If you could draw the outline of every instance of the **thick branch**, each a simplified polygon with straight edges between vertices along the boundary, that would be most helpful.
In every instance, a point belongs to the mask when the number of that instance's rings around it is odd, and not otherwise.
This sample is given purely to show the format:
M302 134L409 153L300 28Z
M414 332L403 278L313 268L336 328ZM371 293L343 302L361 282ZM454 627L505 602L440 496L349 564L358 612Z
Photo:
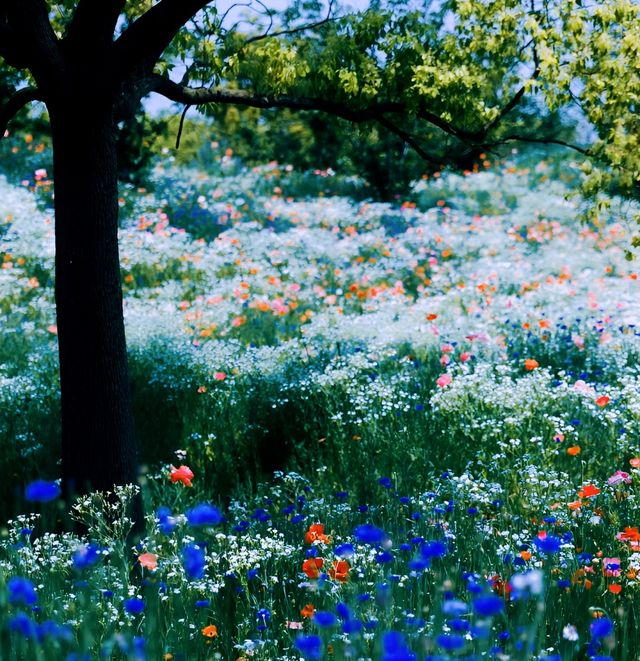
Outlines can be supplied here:
M124 8L126 0L81 0L78 4L71 22L67 30L64 42L73 49L78 49L82 52L97 47L108 45L112 40L119 16Z
M38 89L31 87L27 87L19 90L12 95L4 105L0 106L0 139L3 138L9 123L24 106L33 101L41 101L42 99Z
M202 9L209 4L212 0L162 0L152 7L127 28L115 43L115 55L117 68L125 74L140 68L151 70L156 62L182 27Z
M499 112L495 118L485 127L484 132L486 135L501 122L505 116L515 108L520 102L528 90L526 84L520 87L514 95ZM537 79L540 73L540 69L536 68L532 75L531 79L533 80Z
M57 38L49 21L47 2L43 0L6 0L0 15L5 31L9 30L10 43L10 56L17 55L22 68L28 67L40 86L55 85L54 75L63 69L63 64Z
M538 144L550 144L562 146L580 153L586 156L592 156L592 154L589 150L563 140L552 138L538 138L516 135L508 135L498 140L490 143L486 143L479 145L485 148L489 148L499 146L511 142L518 142Z
M434 165L439 166L439 162L424 150L415 137L383 116L379 116L376 120L390 132L396 135L408 145L424 160Z
M14 31L6 23L2 23L0 18L0 55L6 62L10 66L17 69L24 69L28 67L28 61L25 53L20 47L20 41Z
M323 111L356 123L367 121L377 120L384 112L402 112L405 107L400 103L382 103L359 109L353 109L342 103L325 99L317 99L301 97L277 97L259 96L250 91L224 88L211 89L205 88L194 89L174 82L164 76L154 75L148 79L146 86L147 92L156 92L175 102L188 105L202 105L210 103L223 103L267 109L272 108L286 108L294 110L310 110Z

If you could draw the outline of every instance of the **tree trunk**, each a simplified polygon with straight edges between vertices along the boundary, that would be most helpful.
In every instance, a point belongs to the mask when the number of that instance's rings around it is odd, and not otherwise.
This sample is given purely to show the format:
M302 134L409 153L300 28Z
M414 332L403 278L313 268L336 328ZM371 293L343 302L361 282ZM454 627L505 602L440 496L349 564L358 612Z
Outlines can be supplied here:
M99 98L95 104L67 97L50 106L54 159L56 257L56 298L61 387L62 473L64 489L68 495L86 492L91 489L112 490L114 485L137 481L136 447L125 339L117 233L118 221L117 162L115 144L116 130L112 115L112 105Z

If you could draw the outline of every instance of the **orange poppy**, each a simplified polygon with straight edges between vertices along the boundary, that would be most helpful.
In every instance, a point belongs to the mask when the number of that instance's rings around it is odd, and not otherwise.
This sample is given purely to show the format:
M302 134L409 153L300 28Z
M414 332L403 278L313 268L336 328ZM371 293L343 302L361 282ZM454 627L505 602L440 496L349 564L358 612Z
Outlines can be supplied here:
M622 586L619 584L609 584L608 589L611 593L615 594L619 594L622 590Z
M208 638L212 638L217 636L218 635L217 628L215 625L209 625L204 627L201 631L204 636Z
M302 608L300 612L303 617L308 619L312 618L315 612L315 610L314 606L310 603L308 603Z
M567 453L571 456L576 456L580 454L581 450L580 446L576 445L575 445L568 448L567 449Z
M610 398L608 396L604 395L599 397L598 397L595 402L597 406L602 408L606 406L610 402Z
M525 359L524 364L525 370L530 371L534 370L539 367L539 364L537 360L529 358L530 359Z

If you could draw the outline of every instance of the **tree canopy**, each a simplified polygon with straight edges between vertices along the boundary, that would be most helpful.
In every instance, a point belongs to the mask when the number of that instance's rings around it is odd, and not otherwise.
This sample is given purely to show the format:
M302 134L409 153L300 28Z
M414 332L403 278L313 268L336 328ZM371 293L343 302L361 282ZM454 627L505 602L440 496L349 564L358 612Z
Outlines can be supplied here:
M220 104L325 111L356 123L375 122L404 141L434 165L455 164L465 152L478 153L501 144L518 141L566 142L539 121L551 111L573 107L594 127L598 138L591 144L574 144L609 169L591 171L586 190L595 192L615 179L622 192L632 193L638 177L637 134L638 65L640 42L639 6L631 0L609 0L593 3L582 0L491 0L400 3L393 0L371 2L367 11L350 12L335 3L297 0L280 13L260 1L230 4L223 11L216 2L163 0L159 2L118 0L49 2L34 0L25 2L5 1L0 14L0 54L4 61L1 83L6 101L0 115L0 129L21 104L36 99L46 100L55 79L49 72L71 57L76 72L99 84L102 92L115 85L120 99L117 115L122 120L138 110L138 99L154 91L182 104L196 106L206 114L215 114ZM87 102L95 101L97 89L87 93ZM6 91L21 88L13 97Z

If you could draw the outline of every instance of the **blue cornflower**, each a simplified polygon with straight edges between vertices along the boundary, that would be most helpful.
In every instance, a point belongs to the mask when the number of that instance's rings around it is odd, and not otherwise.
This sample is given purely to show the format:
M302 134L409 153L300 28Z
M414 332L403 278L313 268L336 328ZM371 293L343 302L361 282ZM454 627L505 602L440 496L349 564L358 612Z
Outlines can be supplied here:
M352 615L350 610L346 604L339 602L336 607L336 612L338 616L344 620L348 620L351 619Z
M34 502L47 502L55 499L59 497L61 492L60 486L54 481L36 480L28 485L25 490L25 496L26 500Z
M468 605L464 601L457 599L449 599L444 602L442 608L443 613L447 616L456 617L466 614L468 611Z
M206 599L201 599L203 600L197 600L194 604L196 608L206 608L210 606L210 600Z
M353 534L357 541L361 543L374 545L382 542L386 539L386 535L384 531L371 524L365 524L358 526L354 529Z
M187 521L192 526L214 526L220 524L223 520L222 514L218 508L208 503L202 503L197 505L193 509L186 512Z
M534 538L533 543L543 554L548 555L559 553L561 545L561 540L557 537L552 535L547 535L542 538Z
M392 480L388 477L382 477L378 479L378 484L379 484L384 488L389 489L393 487L393 485Z
M423 558L428 559L436 557L441 557L445 555L447 551L446 546L444 542L437 540L439 541L427 541L422 544L420 548L420 552Z
M380 564L385 564L393 561L394 557L392 553L388 551L382 551L375 556L375 561Z
M158 525L159 529L163 534L167 535L171 534L177 525L174 519L171 514L171 510L165 506L160 506L156 511L156 517L158 521Z
M452 651L460 649L464 646L465 642L464 638L457 634L441 634L436 637L436 643L442 648L447 651Z
M28 579L20 577L13 577L8 580L7 586L9 593L9 603L16 605L20 605L31 606L37 602L37 595L33 583Z
M257 611L256 618L259 623L258 629L263 631L266 627L266 623L271 619L271 613L267 608L262 608Z
M608 618L604 617L595 620L591 625L590 628L592 639L604 638L608 636L613 633L614 629L613 622Z
M337 557L344 558L348 558L353 556L355 552L354 546L349 543L339 544L335 549L334 552Z
M190 578L196 579L200 579L204 578L206 562L204 550L195 544L189 544L182 549L182 561L185 571Z
M337 622L337 618L333 613L325 611L317 611L313 616L313 622L318 626L322 628L326 628L334 626Z
M474 610L478 615L485 616L491 616L496 615L502 612L504 608L504 601L499 597L492 595L488 595L479 597L473 600L473 606Z
M342 627L343 633L349 634L353 633L357 633L361 631L363 627L363 623L357 619L349 619L345 620Z
M406 644L404 639L401 633L395 631L391 631L383 634L383 646L384 654L381 661L415 661L417 657Z
M139 614L143 612L145 607L145 603L143 599L139 597L132 597L134 598L127 599L124 603L124 607L126 611L130 614L134 615Z
M316 635L311 635L307 636L301 635L295 639L294 644L295 646L305 659L311 659L313 660L322 658L322 641L320 637Z
M74 568L80 571L97 563L100 559L101 548L92 544L83 544L76 548L75 552L73 554L72 559Z
M9 630L17 632L23 635L23 637L27 639L37 637L38 631L38 627L35 621L31 619L28 615L22 612L18 612L15 616L9 618L8 623Z

